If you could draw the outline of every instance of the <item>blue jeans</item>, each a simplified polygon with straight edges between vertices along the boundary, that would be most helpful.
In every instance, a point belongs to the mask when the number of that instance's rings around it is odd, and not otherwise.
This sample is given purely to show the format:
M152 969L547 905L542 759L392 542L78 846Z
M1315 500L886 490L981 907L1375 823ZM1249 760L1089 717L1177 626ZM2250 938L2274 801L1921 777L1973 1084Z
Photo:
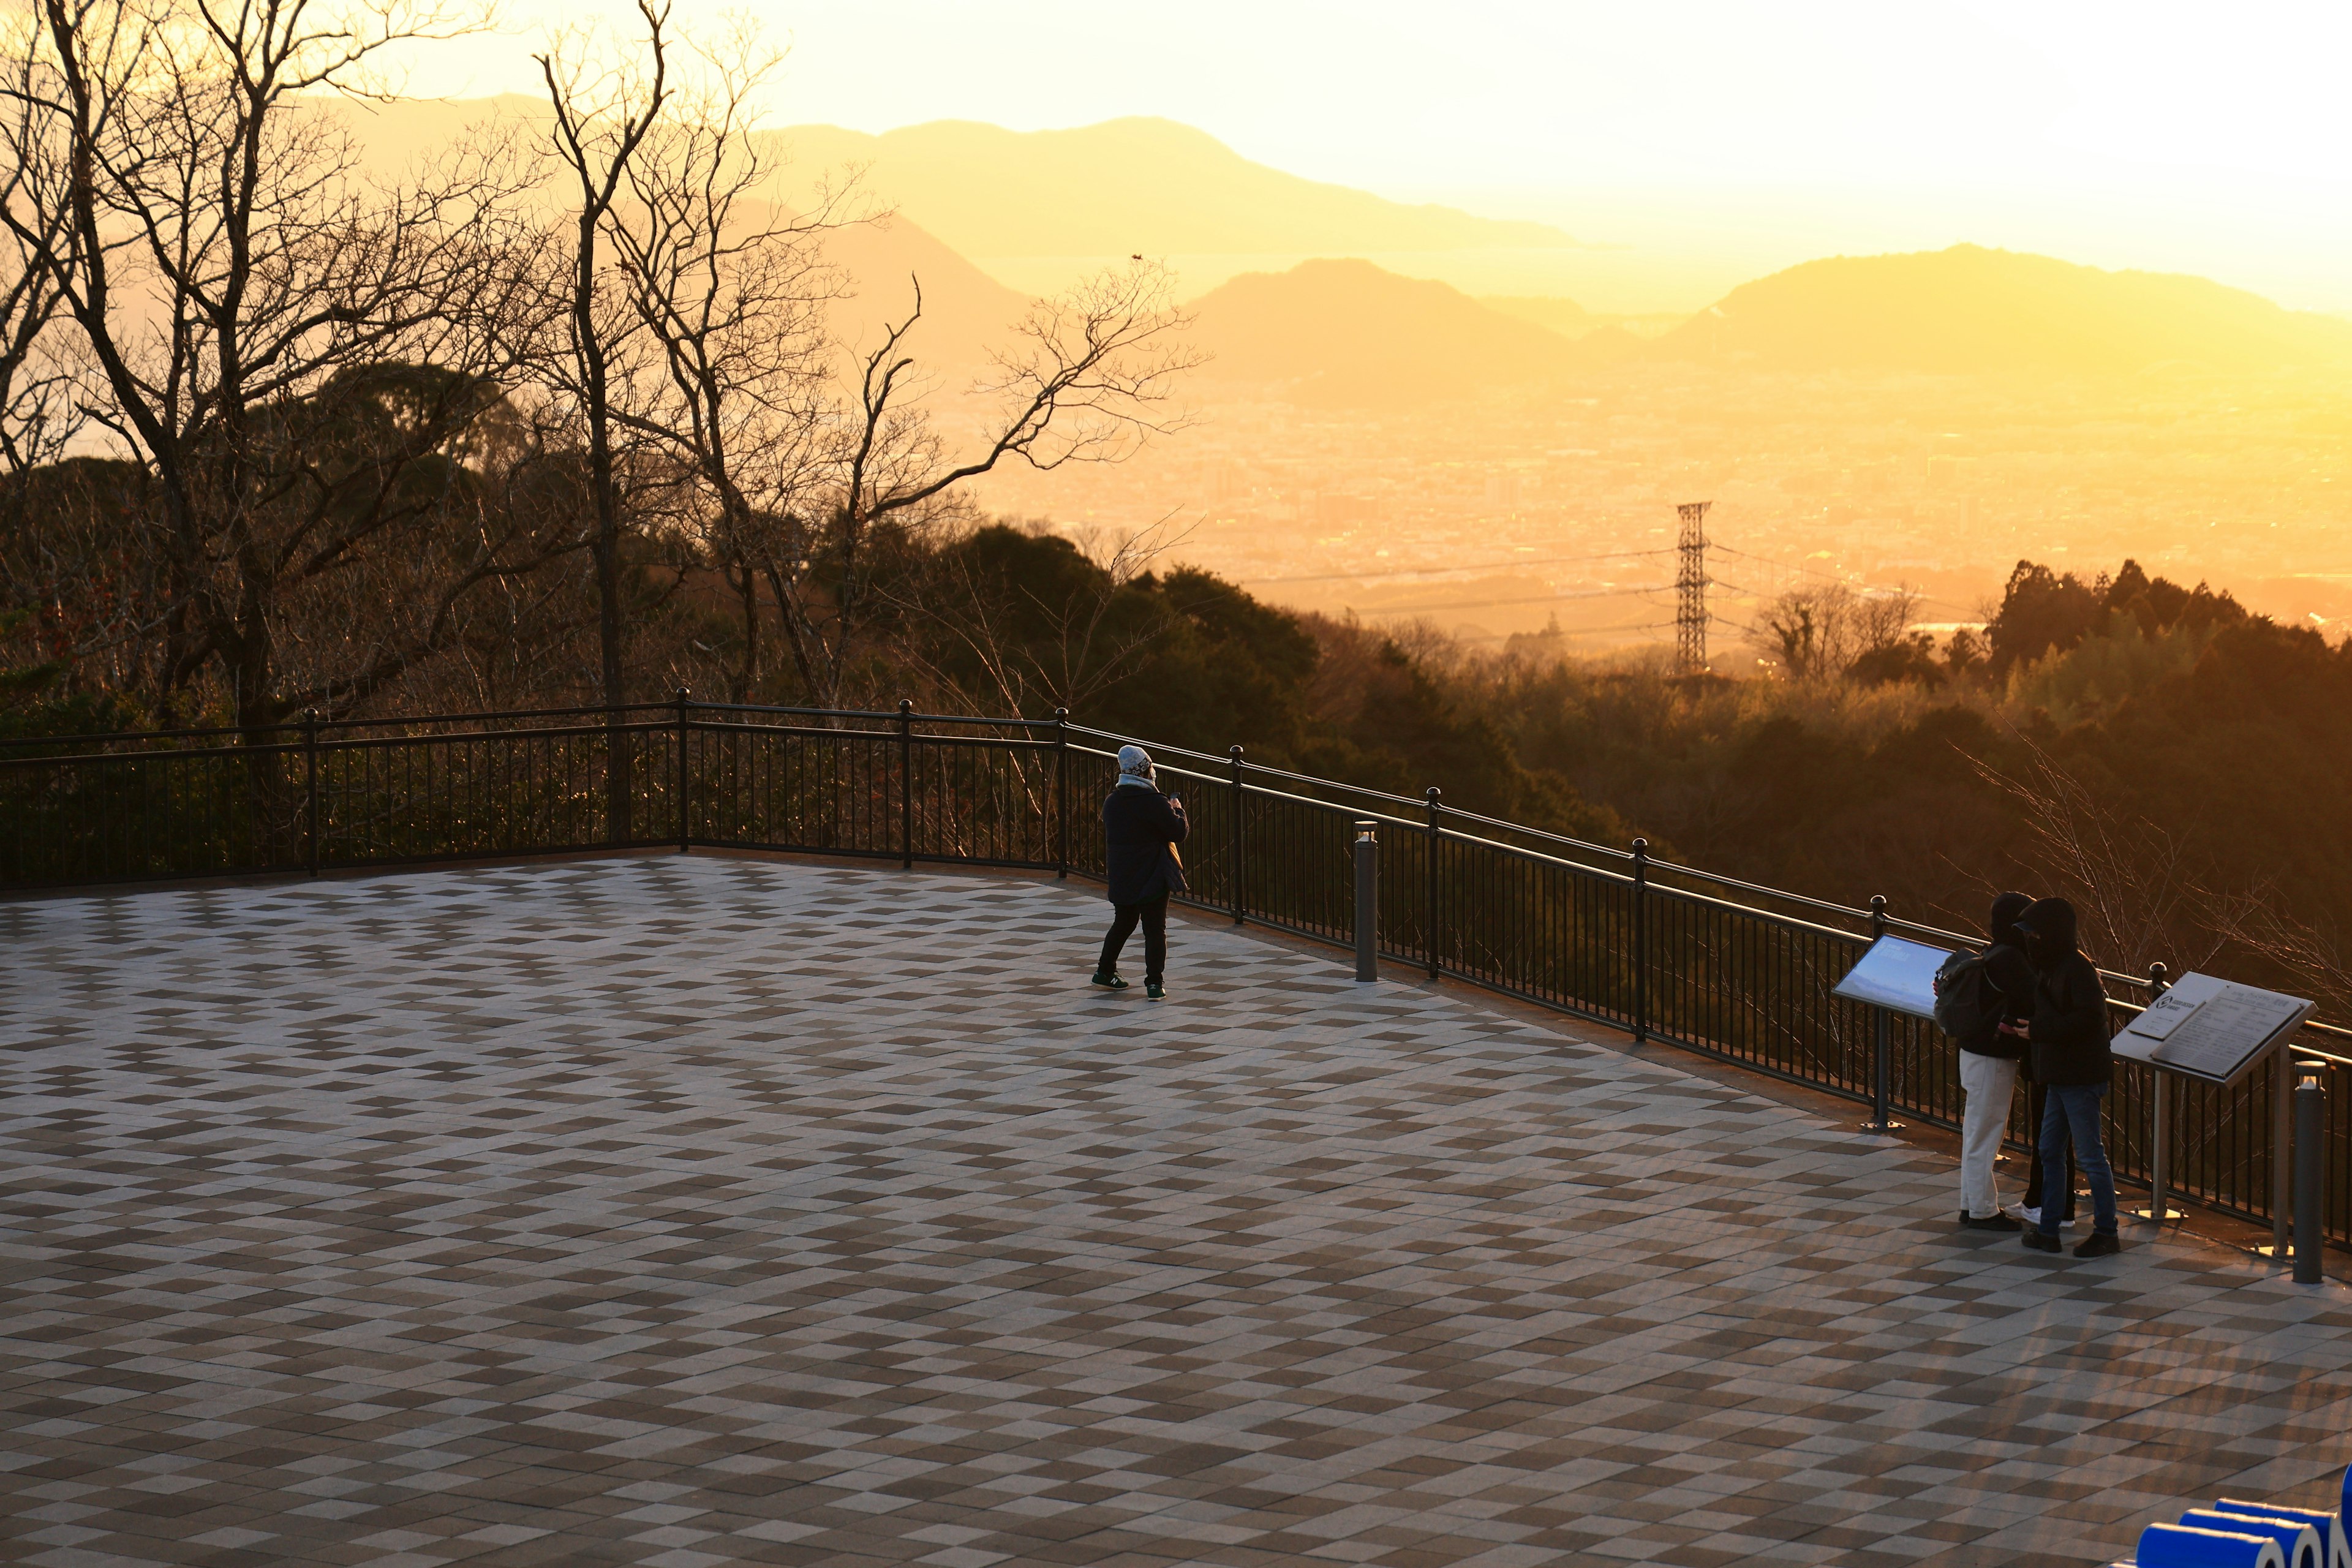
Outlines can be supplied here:
M2042 1205L2040 1228L2044 1235L2055 1237L2069 1186L2066 1156L2071 1136L2076 1166L2088 1177L2093 1194L2095 1233L2112 1236L2117 1233L2117 1206L2112 1170L2104 1150L2101 1121L2102 1104L2109 1087L2105 1084L2048 1087L2045 1093L2045 1110L2040 1136Z

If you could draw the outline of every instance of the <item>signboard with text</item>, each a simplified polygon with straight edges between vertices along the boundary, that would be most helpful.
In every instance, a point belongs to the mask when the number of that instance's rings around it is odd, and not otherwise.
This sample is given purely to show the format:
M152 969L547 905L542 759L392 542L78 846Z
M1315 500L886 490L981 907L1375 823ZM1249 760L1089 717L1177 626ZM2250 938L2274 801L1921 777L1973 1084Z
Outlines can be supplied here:
M2112 1039L2114 1054L2210 1082L2229 1084L2240 1078L2266 1052L2287 1039L2315 1011L2315 1003L2192 972L2180 979Z

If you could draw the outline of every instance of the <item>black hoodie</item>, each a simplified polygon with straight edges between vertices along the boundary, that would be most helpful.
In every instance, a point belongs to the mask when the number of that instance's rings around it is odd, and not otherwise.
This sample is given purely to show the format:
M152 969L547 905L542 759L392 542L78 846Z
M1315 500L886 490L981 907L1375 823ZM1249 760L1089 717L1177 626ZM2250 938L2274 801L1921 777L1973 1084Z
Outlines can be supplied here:
M2036 974L2030 1033L2032 1076L2045 1086L2063 1087L2108 1083L2112 1075L2107 1002L2095 965L2077 950L2077 913L2066 900L2052 899L2036 901L2015 922L2028 940L2027 952Z
M1979 1031L1958 1041L1959 1048L1990 1058L2016 1060L2026 1055L2026 1042L1998 1031L2000 1022L2024 1022L2033 1016L2035 976L2025 953L2024 940L2013 922L2034 902L2026 894L2005 891L1994 899L1988 921L1989 944L1983 952L1988 977L2003 999L2001 1009Z

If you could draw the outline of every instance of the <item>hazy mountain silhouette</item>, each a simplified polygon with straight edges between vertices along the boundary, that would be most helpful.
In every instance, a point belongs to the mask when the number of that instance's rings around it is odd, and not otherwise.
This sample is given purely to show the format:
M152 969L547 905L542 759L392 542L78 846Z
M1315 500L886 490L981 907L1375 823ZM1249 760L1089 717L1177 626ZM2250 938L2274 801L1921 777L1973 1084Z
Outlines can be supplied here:
M870 135L830 126L803 125L781 132L803 179L843 165L864 165L864 187L969 257L1073 257L1217 253L1357 253L1497 247L1559 247L1578 243L1549 225L1484 218L1443 206L1400 204L1355 189L1307 180L1248 160L1202 131L1160 118L1125 118L1079 129L1019 132L976 121L943 121Z
M965 375L987 361L990 350L1005 348L1016 342L1011 330L1032 303L1027 297L993 280L961 255L902 216L845 226L827 236L825 258L847 273L854 295L835 302L831 312L836 332L855 350L871 351L889 325L904 320L914 300L914 279L921 280L922 315L906 343L920 363Z
M1298 401L1335 405L1407 405L1468 394L1488 386L1539 384L1558 379L1591 362L1581 346L1540 325L1489 309L1442 282L1402 278L1360 259L1318 259L1279 274L1252 273L1233 279L1194 302L1193 342L1216 356L1199 374L1213 381L1278 385Z
M2040 256L1961 245L1941 251L1815 260L1744 285L1656 342L1660 353L1789 370L1848 369L1931 372L2028 371L2096 375L2134 373L2168 363L2231 372L2352 362L2352 323L2286 310L2254 294L2191 276L2099 269Z
M906 345L923 365L940 371L942 382L956 387L987 360L988 351L1011 344L1011 328L1029 306L1028 297L994 280L907 216L842 225L824 241L824 258L845 272L849 293L831 306L835 331L853 350L876 344L887 324L904 320L915 299L913 279L920 279L924 312ZM325 101L320 110L341 117L355 136L364 169L374 177L391 179L459 142L468 133L497 120L541 131L551 119L543 100L510 94L490 99L461 100ZM567 170L551 168L542 192L551 221L567 214L579 196ZM766 222L767 204L745 204L747 221ZM808 157L795 157L794 172L811 174Z

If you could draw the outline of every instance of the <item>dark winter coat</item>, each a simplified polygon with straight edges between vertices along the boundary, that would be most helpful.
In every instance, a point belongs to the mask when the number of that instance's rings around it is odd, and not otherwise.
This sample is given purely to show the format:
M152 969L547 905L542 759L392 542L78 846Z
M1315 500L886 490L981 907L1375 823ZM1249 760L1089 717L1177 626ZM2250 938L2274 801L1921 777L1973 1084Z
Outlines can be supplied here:
M2112 1074L2107 1001L2095 966L2077 948L2077 916L2072 905L2063 899L2035 901L2015 922L2028 940L2028 953L2035 973L2029 1067L2033 1079L2046 1086L2063 1087L2107 1083Z
M2021 893L2003 892L1993 900L1988 923L1989 944L1983 952L1988 977L2003 1000L2000 1011L1977 1032L1958 1041L1960 1049L2000 1059L2023 1059L2028 1049L2024 1039L1999 1032L2000 1022L2026 1023L2034 1012L2035 974L2027 958L2023 937L2013 923L2034 901Z
M1139 904L1186 889L1181 865L1174 847L1189 835L1189 824L1181 805L1150 786L1121 784L1112 789L1100 810L1106 836L1108 899L1116 905Z

